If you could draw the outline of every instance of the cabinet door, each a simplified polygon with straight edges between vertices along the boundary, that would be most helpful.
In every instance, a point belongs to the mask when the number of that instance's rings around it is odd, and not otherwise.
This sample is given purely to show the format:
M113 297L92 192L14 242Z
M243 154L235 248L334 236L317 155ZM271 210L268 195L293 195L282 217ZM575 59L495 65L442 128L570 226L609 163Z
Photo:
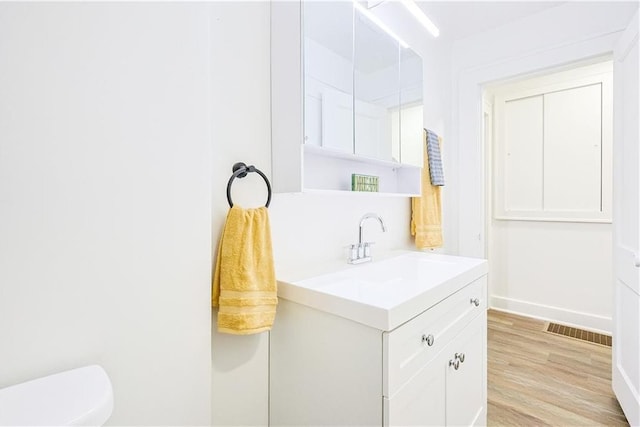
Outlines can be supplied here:
M390 399L384 399L384 412L385 426L445 426L445 377L444 360L440 356L427 365L411 380L406 384Z
M400 140L400 163L419 167L423 167L424 128L423 117L423 74L422 59L417 53L410 49L403 49L401 53L400 74Z
M448 346L444 351L448 357L446 364L446 425L455 426L461 426L482 425L486 424L486 365L485 361L486 353L485 345L486 339L486 313L483 313L466 327ZM460 355L458 369L450 365L449 361L456 363L456 353Z
M382 29L359 9L354 18L354 69L355 143L355 155L387 161L392 161L392 130L399 131L399 115L392 113L398 110L400 101L399 72L400 46L399 42Z
M305 144L317 146L352 154L354 150L353 135L353 7L350 2L322 1L324 2L306 1L302 3L302 29L304 37L304 124Z

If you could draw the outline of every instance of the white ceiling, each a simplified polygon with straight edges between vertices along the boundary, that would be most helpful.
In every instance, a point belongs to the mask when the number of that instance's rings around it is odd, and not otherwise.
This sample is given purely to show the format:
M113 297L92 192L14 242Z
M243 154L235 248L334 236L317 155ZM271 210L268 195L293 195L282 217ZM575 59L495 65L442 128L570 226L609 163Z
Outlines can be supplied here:
M440 40L447 41L459 40L500 26L564 3L560 1L415 1L419 6L436 25L440 30Z
M450 43L500 26L564 3L559 1L420 1L416 2L440 29L440 36L436 39L427 33L399 2L391 0L382 1L375 0L367 3L375 14L399 33L413 34L414 38L429 39L438 44ZM312 39L346 59L352 61L352 43L353 7L351 1L315 1L311 0L304 3L304 25L305 37ZM368 72L385 67L397 60L397 53L390 49L383 49L378 37L389 38L366 19L357 14L360 19L355 20L358 27L356 44L360 53L356 59L356 66L359 70ZM382 33L376 38L375 32Z

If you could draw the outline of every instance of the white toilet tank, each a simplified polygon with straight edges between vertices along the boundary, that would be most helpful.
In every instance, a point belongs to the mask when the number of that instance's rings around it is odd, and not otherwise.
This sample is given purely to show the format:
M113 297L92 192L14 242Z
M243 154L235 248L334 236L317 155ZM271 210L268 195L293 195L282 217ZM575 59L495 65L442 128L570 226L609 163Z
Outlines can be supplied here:
M113 394L110 380L103 368L97 365L93 365L60 373L14 385L0 390L0 426L100 426L110 418L113 407Z

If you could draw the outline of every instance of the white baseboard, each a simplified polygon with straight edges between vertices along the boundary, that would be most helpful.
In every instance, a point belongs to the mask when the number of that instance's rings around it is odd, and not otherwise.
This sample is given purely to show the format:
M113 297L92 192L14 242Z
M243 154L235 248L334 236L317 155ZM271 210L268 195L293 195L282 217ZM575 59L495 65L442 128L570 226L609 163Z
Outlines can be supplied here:
M562 308L538 304L515 299L497 296L489 296L490 308L522 315L539 319L558 323L570 326L610 335L612 330L612 319L608 317L581 312L574 311Z

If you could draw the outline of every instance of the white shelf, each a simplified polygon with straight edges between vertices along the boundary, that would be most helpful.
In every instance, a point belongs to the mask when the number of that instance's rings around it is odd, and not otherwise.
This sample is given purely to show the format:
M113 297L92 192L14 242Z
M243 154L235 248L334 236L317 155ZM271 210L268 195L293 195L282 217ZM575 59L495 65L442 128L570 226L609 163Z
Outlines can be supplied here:
M410 165L404 165L396 162L386 161L358 156L348 153L328 150L314 146L304 146L301 150L303 158L302 176L303 180L302 191L316 190L350 194L377 194L372 192L357 192L351 190L352 174L377 176L379 184L379 194L396 195L400 197L408 197L412 195L419 195L420 191L421 168Z
M369 196L376 197L419 197L422 195L419 193L402 193L380 192L351 191L343 190L331 190L319 189L305 188L304 193L312 194L325 195L353 196L354 195L357 197L365 197Z

